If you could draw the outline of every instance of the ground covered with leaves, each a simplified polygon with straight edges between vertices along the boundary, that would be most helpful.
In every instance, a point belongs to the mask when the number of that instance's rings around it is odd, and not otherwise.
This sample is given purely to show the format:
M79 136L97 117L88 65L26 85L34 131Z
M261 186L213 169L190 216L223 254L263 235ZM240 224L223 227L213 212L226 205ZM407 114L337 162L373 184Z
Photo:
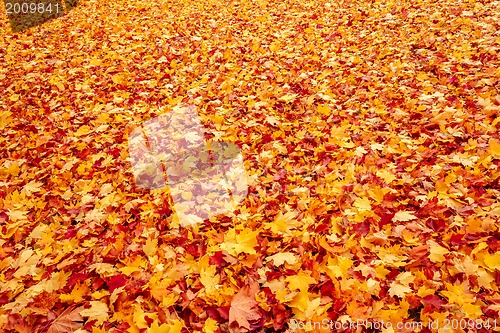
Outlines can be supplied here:
M500 308L500 185L500 84L500 1L457 1L195 0L119 0L109 1L83 0L70 12L61 18L20 33L11 33L7 18L2 12L0 27L0 328L1 332L164 332L240 332L331 331L325 326L310 328L315 322L345 323L359 321L424 324L422 329L352 327L333 331L384 332L437 331L444 332L446 321L463 324L453 332L494 331ZM128 153L128 134L139 124L182 105L196 107L211 140L229 140L241 146L249 179L249 192L236 211L214 217L195 227L181 227L172 210L172 201L167 191L139 189L135 184Z

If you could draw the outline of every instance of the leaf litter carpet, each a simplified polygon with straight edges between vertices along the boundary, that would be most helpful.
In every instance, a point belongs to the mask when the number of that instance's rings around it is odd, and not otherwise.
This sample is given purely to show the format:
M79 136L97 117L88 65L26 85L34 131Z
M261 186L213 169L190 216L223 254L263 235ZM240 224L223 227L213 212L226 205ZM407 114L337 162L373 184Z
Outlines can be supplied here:
M454 322L462 325L453 332L493 332L500 309L500 234L499 230L500 122L499 1L345 1L307 0L236 1L82 0L77 7L61 18L20 33L12 34L4 11L0 19L0 295L0 327L2 332L288 332L296 331L405 332L397 323L421 323L421 328L406 331L435 332ZM127 150L128 134L141 123L175 108L196 107L211 141L233 141L241 147L248 176L248 195L235 210L192 226L181 225L172 208L172 200L167 190L147 190L136 187ZM357 323L384 323L384 327L355 326L340 328L311 326L317 323Z

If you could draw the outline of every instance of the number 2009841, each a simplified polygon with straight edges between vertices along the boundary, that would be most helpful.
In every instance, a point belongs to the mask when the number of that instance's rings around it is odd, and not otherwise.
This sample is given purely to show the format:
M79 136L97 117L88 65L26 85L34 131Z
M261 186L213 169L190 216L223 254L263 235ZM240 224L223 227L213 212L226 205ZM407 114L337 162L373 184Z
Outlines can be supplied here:
M37 14L50 13L59 13L62 8L60 8L60 4L56 4L52 5L51 3L43 4L45 3L26 3L28 2L22 3L15 3L13 4L8 2L4 5L6 6L7 14L32 14L39 13Z

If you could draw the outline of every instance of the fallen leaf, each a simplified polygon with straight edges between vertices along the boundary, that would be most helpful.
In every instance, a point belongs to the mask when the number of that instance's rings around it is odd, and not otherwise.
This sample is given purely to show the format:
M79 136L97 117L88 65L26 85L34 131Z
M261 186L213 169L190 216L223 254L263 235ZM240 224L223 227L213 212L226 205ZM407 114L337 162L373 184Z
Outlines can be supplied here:
M83 307L74 308L76 307L70 307L65 310L53 321L48 329L47 333L71 333L83 328L83 319L79 312L83 310Z
M90 305L91 307L87 309L82 309L79 313L80 315L84 317L88 317L89 320L96 320L97 324L101 324L108 319L108 315L109 309L107 304L100 301L90 301Z
M257 308L258 304L254 297L255 293L255 287L245 286L233 297L230 308L229 313L229 324L237 323L239 327L243 328L250 329L250 321L258 320L261 316Z

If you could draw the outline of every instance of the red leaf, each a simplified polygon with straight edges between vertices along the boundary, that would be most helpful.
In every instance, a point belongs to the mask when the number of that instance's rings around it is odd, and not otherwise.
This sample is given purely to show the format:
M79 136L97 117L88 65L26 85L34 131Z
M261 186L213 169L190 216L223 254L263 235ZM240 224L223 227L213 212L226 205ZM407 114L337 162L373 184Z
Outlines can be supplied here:
M107 281L108 289L109 287L110 292L113 292L114 290L123 286L127 283L127 280L125 276L121 274L119 275L117 275L111 278Z

